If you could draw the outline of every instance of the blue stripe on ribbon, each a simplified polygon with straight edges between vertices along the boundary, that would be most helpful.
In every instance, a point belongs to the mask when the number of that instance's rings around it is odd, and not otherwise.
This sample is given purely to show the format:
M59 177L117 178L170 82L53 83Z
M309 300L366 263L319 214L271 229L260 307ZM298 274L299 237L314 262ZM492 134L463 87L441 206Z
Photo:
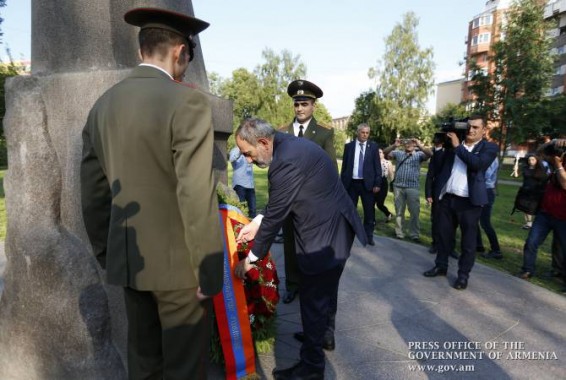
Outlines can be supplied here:
M236 302L231 273L230 262L228 258L229 253L225 235L223 233L224 251L224 277L223 294L226 313L226 317L228 322L228 327L230 334L236 367L236 374L238 378L242 377L247 375L246 370L246 363L242 337L240 329L240 323L237 312ZM229 205L220 204L219 208L230 211L231 210L242 212L238 209ZM223 219L221 217L220 220L221 226L223 231L226 231L226 226ZM247 320L243 323L249 323Z

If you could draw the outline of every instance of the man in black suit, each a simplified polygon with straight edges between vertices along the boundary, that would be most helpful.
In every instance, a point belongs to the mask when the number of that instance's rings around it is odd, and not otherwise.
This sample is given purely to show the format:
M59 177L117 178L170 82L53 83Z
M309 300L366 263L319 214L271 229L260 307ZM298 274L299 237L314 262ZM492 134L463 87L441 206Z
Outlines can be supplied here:
M433 191L439 194L439 201L438 210L435 216L440 229L438 251L434 268L423 273L427 277L445 276L447 273L449 252L453 252L455 239L456 228L460 225L461 233L461 253L458 264L458 277L453 285L454 289L462 290L467 288L469 275L475 261L478 225L483 206L488 203L488 194L485 179L485 172L497 156L498 148L496 144L487 141L483 138L486 132L485 120L479 115L472 115L468 121L468 129L465 139L461 144L456 132L448 132L447 137L450 141L451 148L444 152L442 165L438 177L433 186Z
M434 182L438 177L443 158L444 150L444 146L443 148L445 134L441 133L435 133L433 140L433 154L429 162L425 183L425 198L428 204L431 208L431 230L432 242L428 253L435 254L438 252L439 230L435 215L438 209L439 193L435 192L433 186Z
M370 129L369 124L363 123L357 127L357 139L345 145L341 173L341 180L353 203L357 208L358 200L361 197L364 216L364 226L366 233L368 244L374 245L373 232L375 221L374 195L380 191L381 183L381 165L378 152L378 146L373 142L369 141Z
M304 138L314 142L322 148L329 155L337 170L336 155L334 144L334 131L332 127L321 124L317 121L313 115L317 105L316 101L323 96L323 91L315 84L304 79L300 79L291 82L288 86L287 91L288 95L293 99L295 117L292 122L279 128L279 131L285 133ZM283 235L285 266L285 284L286 292L282 299L283 303L291 303L296 297L298 293L299 283L299 272L296 260L295 247L295 240L293 232L293 225L292 220L288 219L283 226Z
M248 257L236 265L235 275L243 279L254 262L267 254L273 240L287 217L291 218L295 235L295 245L300 277L300 305L304 336L299 362L290 368L273 370L274 379L324 379L325 356L322 350L329 321L328 314L336 314L338 288L340 278L356 234L364 245L366 241L364 229L353 205L340 181L333 162L323 150L311 141L276 132L268 123L258 119L248 119L236 130L236 143L247 160L263 168L268 167L269 195L264 215L259 215L250 223L243 228L237 238L237 242L246 242L255 239L254 246Z

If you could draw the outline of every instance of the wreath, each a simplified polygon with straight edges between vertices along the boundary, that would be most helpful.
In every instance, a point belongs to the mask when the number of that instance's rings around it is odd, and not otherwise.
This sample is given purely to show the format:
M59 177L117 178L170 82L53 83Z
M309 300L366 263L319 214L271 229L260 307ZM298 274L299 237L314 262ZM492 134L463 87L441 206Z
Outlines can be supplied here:
M246 273L246 278L243 285L251 330L256 353L267 353L273 350L276 332L276 306L279 301L278 285L279 281L275 264L269 253L263 259L256 261L254 267ZM218 363L224 363L224 358L217 325L215 320L211 347L211 361ZM217 190L219 204L227 204L242 209L247 209L237 199L235 195L230 194L228 188L219 186ZM253 241L236 245L239 260L245 259L253 247ZM234 238L238 235L244 224L231 218L233 228Z

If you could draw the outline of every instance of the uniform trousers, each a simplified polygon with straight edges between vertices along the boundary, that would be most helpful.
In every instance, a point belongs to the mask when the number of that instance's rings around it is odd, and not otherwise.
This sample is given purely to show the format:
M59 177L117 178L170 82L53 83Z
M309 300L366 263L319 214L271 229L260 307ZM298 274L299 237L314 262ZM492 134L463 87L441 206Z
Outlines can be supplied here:
M124 291L126 311L128 322L128 378L132 380L152 379L175 380L198 379L206 379L208 369L211 327L212 300L208 299L201 302L196 298L196 288L168 291L140 291L126 287Z

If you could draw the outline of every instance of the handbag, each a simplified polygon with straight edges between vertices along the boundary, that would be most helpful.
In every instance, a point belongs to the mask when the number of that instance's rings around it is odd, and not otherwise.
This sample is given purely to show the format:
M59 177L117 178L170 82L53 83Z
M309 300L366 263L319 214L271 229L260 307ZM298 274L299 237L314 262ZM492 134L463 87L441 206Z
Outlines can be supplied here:
M534 215L538 210L540 202L542 198L543 192L535 191L529 191L522 187L518 191L514 202L514 206L511 213L512 214L517 210L525 213L530 215Z

